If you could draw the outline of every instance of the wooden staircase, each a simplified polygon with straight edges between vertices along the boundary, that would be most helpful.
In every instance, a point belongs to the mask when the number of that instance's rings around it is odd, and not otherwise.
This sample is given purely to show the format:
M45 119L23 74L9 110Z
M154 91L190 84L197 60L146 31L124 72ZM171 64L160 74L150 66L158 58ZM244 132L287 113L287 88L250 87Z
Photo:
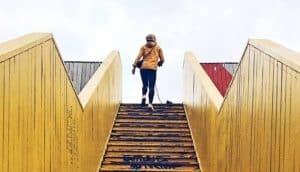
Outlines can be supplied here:
M150 112L146 106L142 106L139 104L121 104L110 138L103 161L101 165L100 171L200 171L190 132L185 114L184 109L182 104L177 104L167 105L159 104L153 105L157 112Z

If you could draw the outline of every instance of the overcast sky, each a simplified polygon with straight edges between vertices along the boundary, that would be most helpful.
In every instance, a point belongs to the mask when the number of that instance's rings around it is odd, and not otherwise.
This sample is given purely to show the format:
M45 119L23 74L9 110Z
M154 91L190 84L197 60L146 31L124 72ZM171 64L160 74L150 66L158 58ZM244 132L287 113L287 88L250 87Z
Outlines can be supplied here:
M42 1L26 0L0 0L0 42L33 32L51 32L54 36L64 60L102 61L111 50L119 50L122 59L123 69L123 102L140 102L141 94L141 83L139 75L131 75L131 65L138 52L139 48L145 43L145 36L149 33L156 34L159 45L163 48L166 60L164 66L158 70L157 84L162 101L170 100L174 102L182 102L182 66L184 51L191 50L201 62L239 61L247 41L250 38L265 38L273 40L299 52L300 48L300 1L284 0L253 0L249 1L237 0L154 0L60 0ZM158 103L156 96L153 103Z

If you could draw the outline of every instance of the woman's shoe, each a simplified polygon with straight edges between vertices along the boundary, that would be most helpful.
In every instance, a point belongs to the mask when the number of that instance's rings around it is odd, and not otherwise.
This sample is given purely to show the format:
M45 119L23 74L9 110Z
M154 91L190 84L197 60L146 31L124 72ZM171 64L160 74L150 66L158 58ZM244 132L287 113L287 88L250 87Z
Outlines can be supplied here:
M148 109L153 112L155 112L156 111L153 106L153 105L149 103L148 105Z
M146 105L146 98L142 98L142 100L141 105L144 106Z
M141 105L144 106L146 105L146 95L143 95Z

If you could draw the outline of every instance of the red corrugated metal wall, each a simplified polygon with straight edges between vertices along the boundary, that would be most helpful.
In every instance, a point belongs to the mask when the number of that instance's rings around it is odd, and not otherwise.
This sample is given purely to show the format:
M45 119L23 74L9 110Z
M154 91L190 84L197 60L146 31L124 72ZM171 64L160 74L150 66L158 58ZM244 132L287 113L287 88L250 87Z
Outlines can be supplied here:
M232 75L223 67L222 63L201 63L202 66L209 76L217 88L224 97L225 95L227 90L230 83L232 79Z

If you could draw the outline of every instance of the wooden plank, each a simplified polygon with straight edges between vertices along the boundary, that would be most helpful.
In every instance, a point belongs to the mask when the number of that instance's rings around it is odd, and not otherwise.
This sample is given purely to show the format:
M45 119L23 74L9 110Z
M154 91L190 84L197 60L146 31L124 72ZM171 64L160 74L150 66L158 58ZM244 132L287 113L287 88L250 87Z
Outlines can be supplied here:
M76 88L78 95L82 89L81 84L81 83L85 81L82 80L82 75L84 71L83 70L81 64L80 66L78 65L79 66L77 70L78 70L77 75Z
M16 145L15 149L16 151L16 155L17 159L15 160L16 168L15 170L18 171L22 170L22 166L19 164L22 164L23 158L26 157L22 154L23 152L22 148L23 150L24 140L21 138L23 137L21 134L21 125L20 127L21 122L20 122L22 114L21 104L22 104L21 100L21 95L22 89L21 91L22 84L20 81L22 72L20 69L21 63L20 58L22 58L22 56L18 55L15 59L15 78L14 83L16 87L15 90L15 94L16 102L14 106L15 111L17 116L16 115L17 120L15 121L15 125L16 124L14 129L16 133L15 137L16 136L17 137L15 145Z
M160 165L171 165L169 166L173 165L178 164L176 165L183 166L197 166L197 162L191 161L193 162L188 161L187 163L187 161L183 161L183 162L178 160L177 158L176 161L177 159L176 163L174 161L160 162L155 163L157 166ZM120 161L111 161L113 162L108 161L104 161L103 166L110 165L126 165L130 164L128 162ZM141 162L134 163L136 164L152 166L154 166L154 163L152 161L145 161Z
M123 123L142 123L149 124L154 123L159 124L163 123L162 124L166 123L167 124L187 124L187 121L185 120L152 120L142 119L138 120L134 119L116 119L115 123L117 124L120 123L118 124Z
M171 131L186 132L190 131L188 130L190 129L182 128L184 129L178 128L145 128L129 127L114 127L113 131L156 131L154 132L159 131L167 132Z
M4 127L3 138L4 142L3 143L3 151L4 149L3 158L3 171L9 171L9 158L10 154L9 143L9 128L10 130L9 123L9 117L10 111L9 113L10 97L9 90L10 86L9 77L9 61L5 61L7 62L4 62L4 110L3 127Z
M110 139L110 141L137 141L154 142L161 142L159 141L168 142L192 142L192 141L191 137L179 137L181 138L171 137L140 137L124 136L112 136Z
M161 109L157 107L154 104L154 109L155 107L156 112L165 113L184 113L184 110L182 109ZM132 109L119 109L119 112L123 112L125 111L129 113L140 112L148 112L149 114L149 109L145 106L144 108Z
M195 153L190 153L188 152L184 153L180 153L172 152L174 153L164 152L152 152L154 153L148 152L147 155L152 156L163 156L167 158L173 159L174 158L182 158L191 159L196 158L196 157ZM126 156L144 155L146 154L143 152L107 152L105 158L116 158Z
M164 152L166 153L171 152L178 153L182 152L189 153L194 153L194 151L193 147L167 147L149 146L139 146L135 147L129 146L110 146L107 148L107 152Z
M86 81L88 76L88 72L87 69L88 69L87 65L85 65L81 64L82 71L81 78L81 82L77 84L79 84L79 89L82 90L82 89L85 85L85 81Z
M188 125L184 124L165 124L167 123L161 124L152 124L136 123L115 123L114 127L135 127L152 128L188 128Z
M110 145L135 145L152 146L193 146L193 143L189 142L145 142L131 141L133 142L127 141L111 141L107 144Z
M16 134L17 136L16 130L13 129L16 128L17 128L15 121L17 121L17 117L18 115L15 110L17 110L13 107L16 103L16 88L15 79L16 81L15 74L15 57L8 59L9 65L9 80L10 84L9 93L10 97L9 104L8 126L9 126L9 150L10 150L9 155L9 171L13 171L16 170L16 164L14 164L17 158L16 157L15 147L17 142L16 139Z
M126 171L126 168L128 171L132 171L133 169L128 170L128 167L131 167L127 165L107 165L100 169L102 170L99 171L104 171L108 170L115 171ZM176 170L175 170L173 169L169 171L175 171L177 170L180 171L187 171L185 172L192 171L196 171L200 169L195 166L186 166L182 167L177 167ZM138 169L138 171L159 171L163 170L161 168L157 169L152 169L148 167L146 168ZM164 171L168 171L167 169L164 169Z
M172 112L174 113L162 112L151 112L147 111L143 112L144 110L139 111L141 112L128 112L126 111L122 112L118 112L118 115L126 115L137 116L150 115L165 116L177 116L182 117L180 116L185 116L185 114L184 113Z
M168 160L167 158L168 162L177 162L179 163L184 162L189 164L190 165L197 165L197 159L195 158L188 158L190 159L182 158L168 158ZM117 157L113 158L105 158L105 160L103 164L103 165L114 164L114 163L119 164L123 162L124 162L124 161L123 157Z
M101 171L108 172L121 172L132 171L132 169L108 169L111 167L107 167L107 169L105 168L98 169ZM180 170L179 168L179 170L171 169L164 169L165 172L171 171L176 172L183 172L181 171L189 172L193 172L191 171L196 172L201 170L197 169L199 170L185 168L184 170ZM139 169L139 171L161 171L161 169Z
M165 132L167 133L161 132L138 132L134 131L132 132L113 132L111 133L111 137L114 136L124 136L141 137L146 137L150 136L163 137L189 137L191 136L189 132L182 132L178 133L178 132L169 133Z
M4 79L5 77L4 66L4 62L1 62L0 65L0 81L3 81L1 82L0 83L0 170L3 171L4 169L4 162L3 158L4 152L3 146L4 148L4 119L3 121L4 117L4 94L5 84L6 80Z
M168 109L177 110L184 110L184 107L181 105L175 105L159 104L152 104L155 106L160 109L170 110ZM136 104L137 105L132 104L126 105L128 104L122 104L119 109L122 110L140 109L144 107L142 106L140 106Z
M165 118L171 118L182 119L186 119L184 115L175 115L177 114L169 115L158 114L145 114L141 112L142 113L136 114L130 114L124 115L120 115L120 118L125 117L129 117L133 118L138 117L150 117Z
M181 116L164 116L150 115L148 116L121 116L117 118L120 119L129 119L144 120L148 120L146 119L151 120L178 120L180 121L186 118L183 116L179 117Z

